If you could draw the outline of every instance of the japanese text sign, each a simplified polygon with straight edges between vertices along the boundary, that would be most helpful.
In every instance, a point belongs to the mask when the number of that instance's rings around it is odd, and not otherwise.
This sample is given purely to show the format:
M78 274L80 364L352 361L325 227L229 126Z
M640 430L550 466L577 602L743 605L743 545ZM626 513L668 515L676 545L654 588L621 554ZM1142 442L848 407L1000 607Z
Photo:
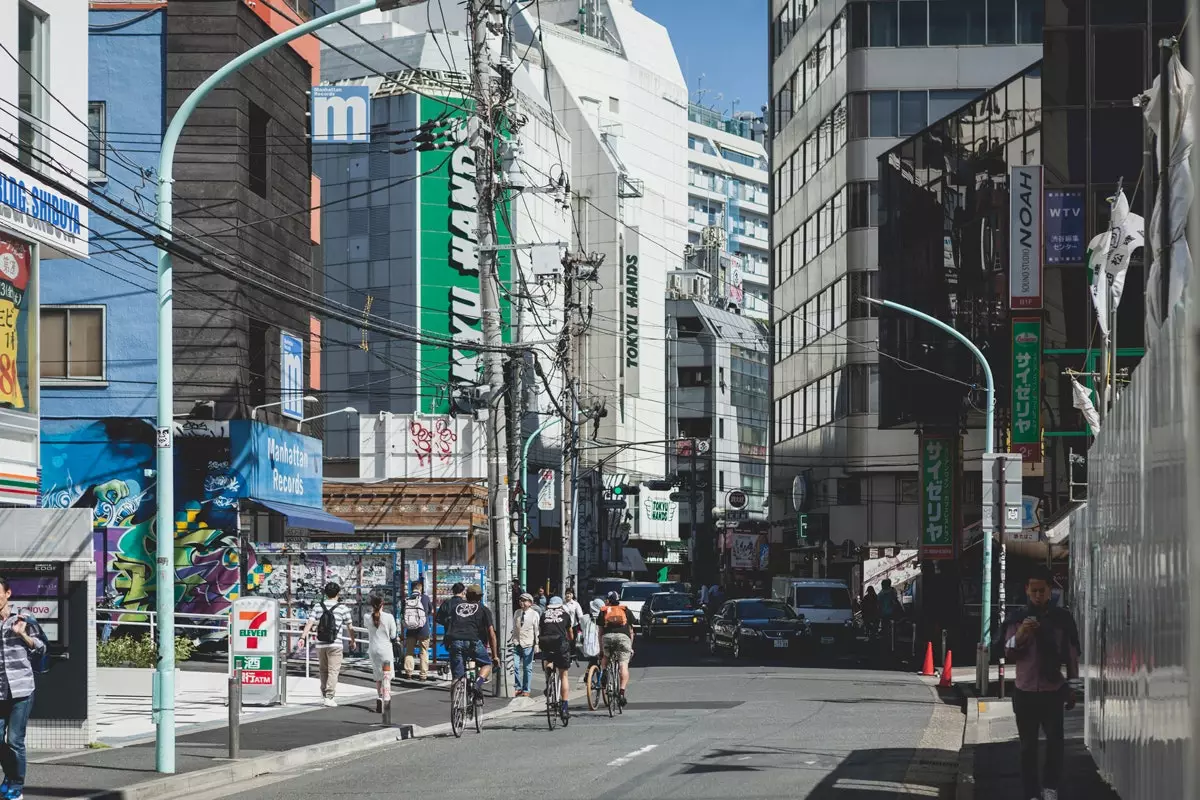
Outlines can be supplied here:
M20 319L30 275L30 246L19 241L0 236L0 405L22 410L26 405L21 386L19 353L21 324Z
M954 437L924 435L920 441L921 497L921 559L949 559L954 557L954 468L956 443Z
M1040 463L1042 459L1040 405L1040 383L1042 340L1042 322L1037 319L1014 319L1012 323L1013 335L1012 355L1013 359L1011 411L1011 451L1020 453L1025 463Z

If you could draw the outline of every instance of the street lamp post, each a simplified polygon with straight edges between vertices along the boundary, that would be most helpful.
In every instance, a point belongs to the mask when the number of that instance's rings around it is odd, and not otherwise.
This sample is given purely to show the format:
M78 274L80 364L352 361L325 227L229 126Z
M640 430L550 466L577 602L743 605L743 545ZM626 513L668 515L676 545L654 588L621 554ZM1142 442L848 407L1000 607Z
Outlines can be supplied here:
M173 268L170 252L160 247L158 251L157 299L158 303L156 474L158 504L156 514L156 610L159 623L158 660L153 682L153 712L156 723L156 771L163 773L175 773L174 602L174 551L173 376ZM156 221L157 233L166 241L173 239L173 161L183 127L204 98L226 79L255 60L289 42L332 24L374 10L388 10L415 4L420 0L365 0L356 4L305 22L260 43L221 67L189 94L173 117L164 135L160 156Z
M967 347L983 368L986 384L985 458L994 452L994 438L995 394L993 374L987 359L974 343L948 323L905 305L888 300L863 297L863 300L910 315L929 323L944 331ZM988 679L990 660L991 618L992 551L992 536L985 530L983 538L982 569L981 624L980 639L977 648L977 689L982 695Z

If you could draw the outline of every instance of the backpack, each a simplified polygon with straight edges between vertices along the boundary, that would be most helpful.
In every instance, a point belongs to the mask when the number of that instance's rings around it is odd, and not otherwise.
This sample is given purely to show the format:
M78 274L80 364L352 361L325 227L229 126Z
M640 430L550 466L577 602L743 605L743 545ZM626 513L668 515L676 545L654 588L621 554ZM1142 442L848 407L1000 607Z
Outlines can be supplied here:
M879 594L879 605L882 616L887 617L892 616L895 610L895 594L893 590L889 590Z
M426 627L427 620L427 616L421 596L414 596L406 599L403 612L403 623L406 630L420 630Z
M598 627L590 618L582 620L583 631L580 641L580 650L583 656L587 658L594 658L600 655L600 647Z
M615 606L607 606L604 610L604 624L605 628L624 627L630 625L627 611L625 607L621 605Z
M326 644L332 644L337 642L338 627L335 612L340 604L336 604L331 610L323 601L321 602L322 614L318 621L316 633L318 643Z

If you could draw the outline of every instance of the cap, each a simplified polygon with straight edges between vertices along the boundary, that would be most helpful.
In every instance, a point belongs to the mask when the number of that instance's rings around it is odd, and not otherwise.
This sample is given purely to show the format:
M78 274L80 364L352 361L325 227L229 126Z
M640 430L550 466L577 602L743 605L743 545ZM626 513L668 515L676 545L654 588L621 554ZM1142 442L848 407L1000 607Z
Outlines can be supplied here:
M610 602L616 602L620 599L618 593L614 591L610 591L607 595L606 599Z
M558 596L554 596L549 599L548 606L550 607L563 606L563 599Z
M533 602L533 596L529 593L525 592L520 595L519 600Z

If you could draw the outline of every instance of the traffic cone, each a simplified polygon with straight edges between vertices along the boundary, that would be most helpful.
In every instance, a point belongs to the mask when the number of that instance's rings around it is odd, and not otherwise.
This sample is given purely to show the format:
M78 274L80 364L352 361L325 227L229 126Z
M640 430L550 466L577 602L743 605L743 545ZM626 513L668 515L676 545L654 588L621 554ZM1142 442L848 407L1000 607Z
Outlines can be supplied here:
M921 671L922 676L935 676L932 643L927 641L927 647L924 659L923 667Z
M952 684L952 651L948 650L946 654L945 660L939 684L939 688L949 688Z

